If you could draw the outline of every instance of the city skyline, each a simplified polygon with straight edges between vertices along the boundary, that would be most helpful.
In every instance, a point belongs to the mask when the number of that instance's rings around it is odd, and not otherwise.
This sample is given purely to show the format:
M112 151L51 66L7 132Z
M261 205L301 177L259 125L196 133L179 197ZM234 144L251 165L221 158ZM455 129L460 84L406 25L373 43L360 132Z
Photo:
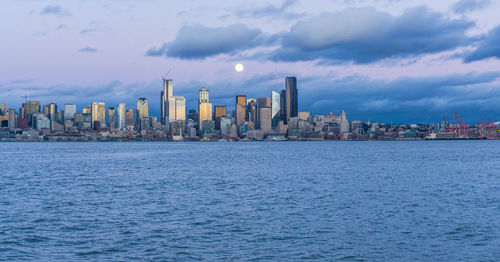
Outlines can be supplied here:
M0 51L3 60L0 72L0 102L10 104L22 104L24 94L34 99L53 102L58 104L73 103L81 107L92 101L102 101L116 106L120 103L135 104L137 97L156 98L157 89L166 73L176 81L176 95L186 97L186 109L197 108L196 98L198 89L204 86L213 93L212 105L227 105L229 110L233 109L232 97L239 94L255 97L281 88L281 80L289 74L301 78L301 97L298 107L313 114L332 112L339 115L344 108L354 119L401 123L426 123L440 121L444 113L459 112L467 122L476 123L482 118L498 118L500 111L500 60L500 51L495 43L500 33L500 19L496 13L500 6L500 2L484 0L408 1L333 1L319 0L313 5L306 1L286 0L272 2L214 1L209 4L202 1L167 4L161 1L126 1L119 4L112 1L7 1L0 12L5 21L24 25L21 30L6 26L0 29L5 45ZM150 111L156 115L161 113L160 104L151 102ZM235 64L243 64L242 71L235 71ZM332 30L321 30L317 25L322 25ZM165 9L172 15L164 17ZM341 28L351 28L346 33Z

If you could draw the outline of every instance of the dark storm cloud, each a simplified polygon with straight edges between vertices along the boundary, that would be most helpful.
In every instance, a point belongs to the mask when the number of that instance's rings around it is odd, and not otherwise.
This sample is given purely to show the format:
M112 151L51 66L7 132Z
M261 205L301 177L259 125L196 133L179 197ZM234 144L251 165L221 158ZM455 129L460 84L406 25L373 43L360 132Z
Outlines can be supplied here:
M82 48L78 51L81 52L88 52L93 53L97 52L97 49L90 47L85 47L83 48Z
M453 7L453 11L456 13L462 14L468 12L478 10L486 7L490 4L490 0L459 0L461 1L456 2Z
M52 15L65 16L69 15L69 12L65 10L61 7L57 5L47 5L40 13L40 14L45 15Z
M290 31L282 34L282 47L270 55L270 59L277 61L296 61L317 60L335 63L346 61L352 61L356 63L368 63L388 58L401 58L439 52L453 49L457 47L470 44L473 40L465 35L465 31L475 24L466 20L452 20L437 12L432 11L424 7L417 7L405 10L401 16L392 16L388 13L377 11L372 8L350 8L337 13L324 13L308 20L296 23Z
M485 59L495 57L500 59L500 26L497 26L489 32L476 50L466 55L464 59L465 62L471 62Z
M151 56L158 56L165 55L169 57L173 57L185 59L200 59L221 54L230 54L257 46L261 41L262 32L257 29L252 29L242 24L235 24L225 27L218 27L212 28L201 25L192 25L181 28L173 42L166 44L157 49L153 48L147 51L146 55Z

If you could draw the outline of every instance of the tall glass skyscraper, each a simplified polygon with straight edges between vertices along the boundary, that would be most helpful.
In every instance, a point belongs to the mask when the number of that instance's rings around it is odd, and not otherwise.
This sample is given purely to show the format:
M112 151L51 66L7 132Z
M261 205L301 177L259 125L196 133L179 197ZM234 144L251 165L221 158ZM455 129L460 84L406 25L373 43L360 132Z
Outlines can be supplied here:
M103 102L93 102L91 108L91 124L92 128L94 128L97 121L101 124L105 123L105 103Z
M118 105L117 114L117 128L121 130L124 130L126 127L126 109L125 104L121 103Z
M281 100L280 99L280 93L278 93L274 91L272 91L271 111L271 117L272 127L276 127L278 124L281 118L280 111Z
M64 107L64 119L66 119L70 120L74 118L74 114L76 113L76 104L65 104Z
M161 120L162 125L166 125L168 121L169 111L168 101L173 95L173 81L170 79L163 79L163 91L161 91L161 101L160 105L161 111L160 122Z
M297 85L297 81L296 77L286 77L285 83L286 87L286 118L287 122L289 121L291 117L297 117L298 115L298 96Z

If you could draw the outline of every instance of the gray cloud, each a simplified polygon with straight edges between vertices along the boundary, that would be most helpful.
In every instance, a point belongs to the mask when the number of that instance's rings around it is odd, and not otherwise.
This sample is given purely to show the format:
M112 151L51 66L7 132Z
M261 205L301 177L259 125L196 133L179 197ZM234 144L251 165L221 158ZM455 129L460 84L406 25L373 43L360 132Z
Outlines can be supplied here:
M39 13L42 15L51 15L66 16L70 15L68 11L57 5L48 5Z
M468 63L471 62L485 59L495 57L500 59L500 26L497 26L489 32L476 50L465 55L464 61Z
M81 30L80 33L82 34L86 34L96 32L99 30L99 24L95 21L91 21L87 26L87 27Z
M87 46L88 47L86 47L79 49L79 52L86 52L93 53L97 52L97 49Z
M490 4L490 0L460 0L453 5L453 11L456 13L462 14L468 12L478 10L486 7Z
M151 56L158 56L165 55L169 57L173 57L185 59L200 59L221 54L231 54L254 47L262 42L262 34L260 30L256 29L252 29L242 24L235 24L225 27L208 28L202 25L194 25L181 28L173 42L166 44L159 48L152 48L147 51L146 55Z
M250 9L244 9L237 11L238 17L254 17L252 18L269 17L284 16L288 18L294 18L299 16L299 14L288 12L286 12L291 6L298 2L298 0L286 0L280 5L269 5L261 7Z
M357 63L368 63L388 58L399 58L439 52L453 49L457 47L470 44L474 41L465 35L465 31L473 26L473 22L462 20L451 20L440 13L432 11L424 7L418 7L405 10L401 16L392 16L388 13L377 11L372 8L350 8L337 13L324 13L308 20L299 22L292 27L290 31L282 34L282 47L270 55L271 60L279 61L321 60L325 62L337 63L344 61L353 61Z

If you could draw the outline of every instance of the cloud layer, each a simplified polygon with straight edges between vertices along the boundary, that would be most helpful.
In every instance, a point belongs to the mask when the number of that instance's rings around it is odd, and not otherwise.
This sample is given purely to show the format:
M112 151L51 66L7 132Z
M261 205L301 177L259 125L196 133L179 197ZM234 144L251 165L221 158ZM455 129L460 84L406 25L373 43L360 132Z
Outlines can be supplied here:
M174 41L170 43L166 44L159 48L153 48L147 51L146 55L151 56L160 56L165 55L169 57L173 57L187 59L202 59L208 57L226 53L230 54L239 51L245 50L255 46L259 43L259 38L262 34L260 30L256 29L252 29L242 24L236 24L225 27L217 27L211 28L200 25L194 25L183 27L178 33Z
M485 59L495 57L500 59L500 26L498 26L491 30L485 37L483 41L476 50L466 55L464 59L465 62L471 62Z
M463 14L464 13L477 10L484 8L490 4L490 0L460 0L454 4L453 9L455 13Z
M405 10L401 16L392 16L388 13L377 11L373 8L353 8L334 13L324 13L305 21L299 22L282 36L282 47L270 55L271 59L277 61L321 60L327 62L352 61L356 63L368 63L389 58L401 58L450 50L471 43L471 39L465 35L466 30L472 27L475 23L464 20L452 20L439 13L423 7L418 7Z

